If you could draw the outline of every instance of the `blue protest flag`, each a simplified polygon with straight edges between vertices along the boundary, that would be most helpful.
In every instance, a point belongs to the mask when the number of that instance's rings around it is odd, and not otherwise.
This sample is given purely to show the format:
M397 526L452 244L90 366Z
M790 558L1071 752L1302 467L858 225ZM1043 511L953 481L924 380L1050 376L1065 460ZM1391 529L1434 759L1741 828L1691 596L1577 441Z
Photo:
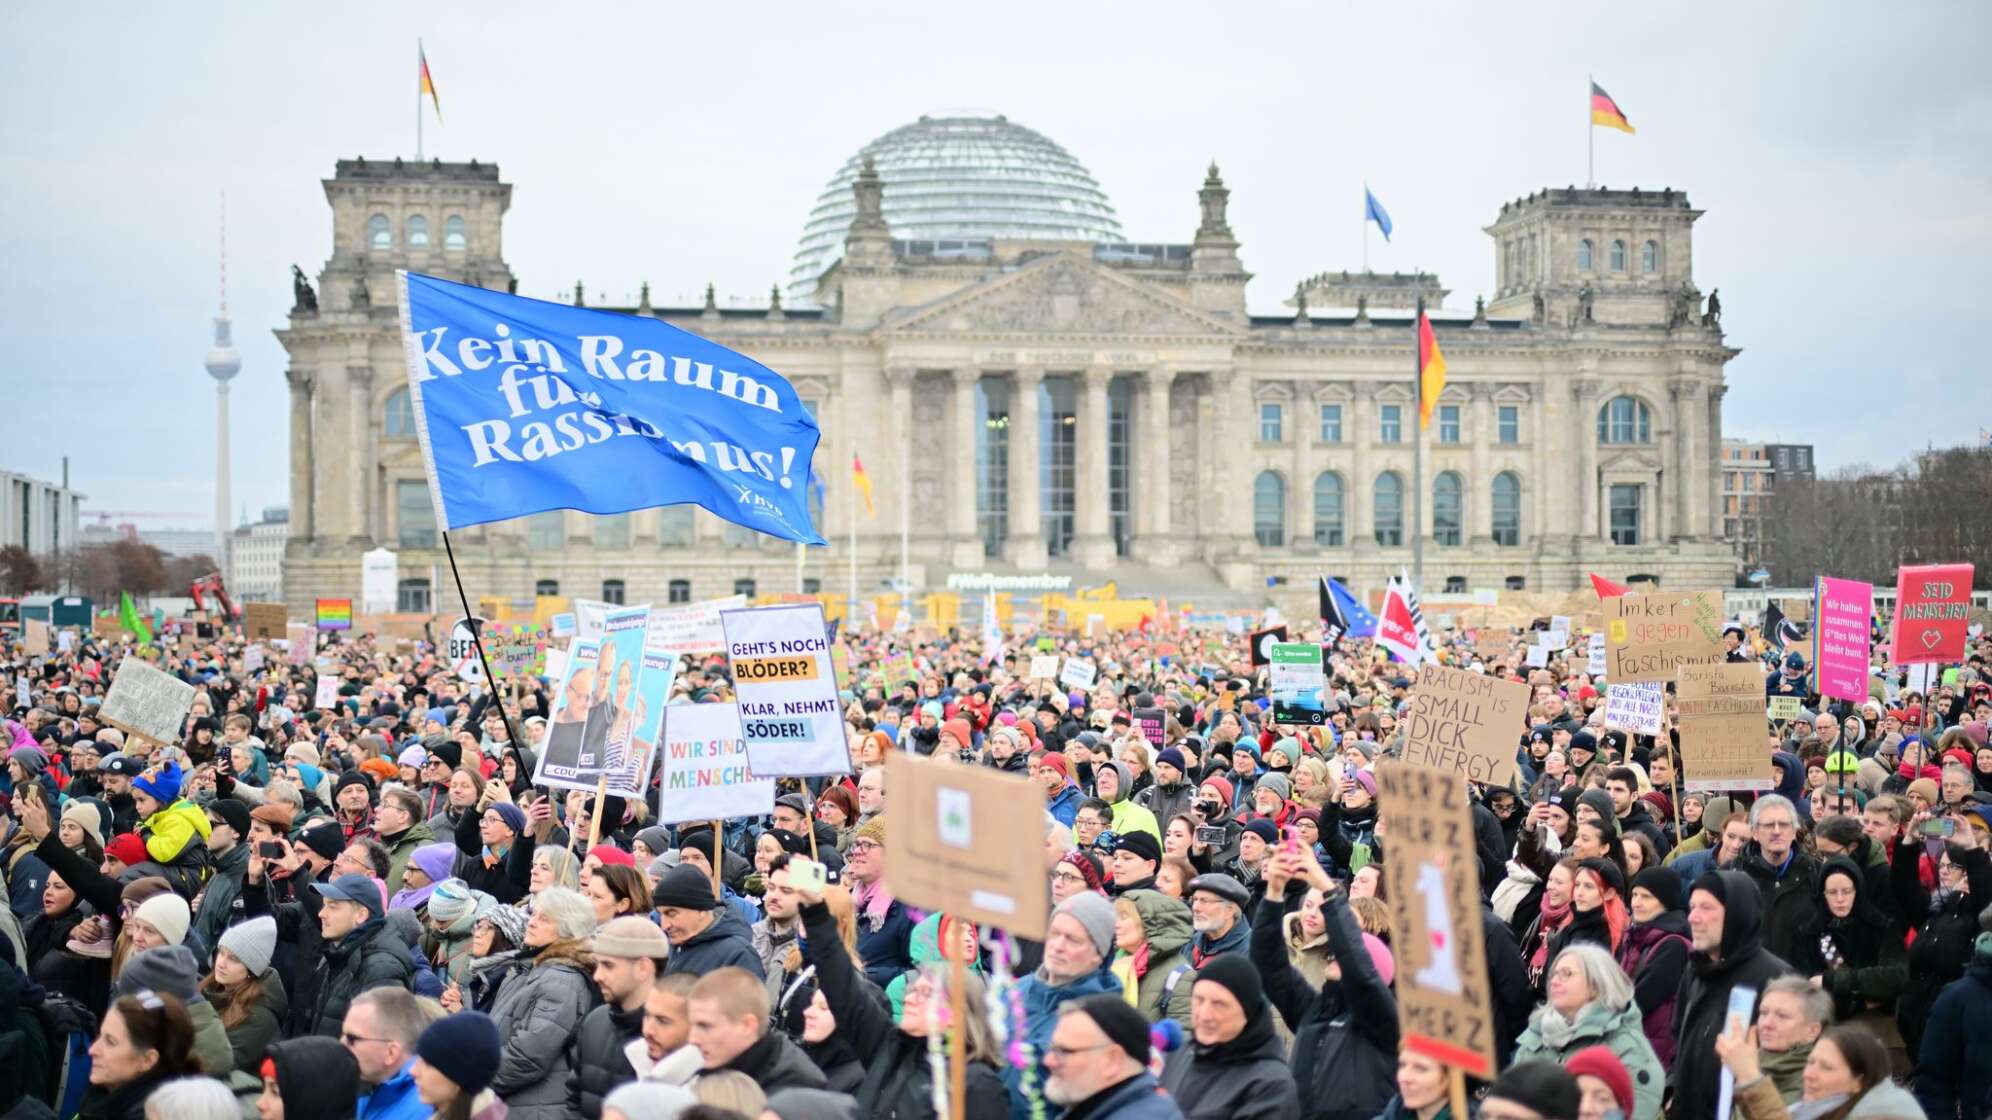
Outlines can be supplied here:
M1365 188L1365 220L1375 222L1388 242L1393 230L1393 225L1388 213L1366 186Z
M1375 637L1378 625L1378 618L1361 605L1356 598L1340 581L1330 577L1323 577L1330 596L1342 619L1346 634L1351 637Z
M604 515L679 503L695 504L728 521L781 539L825 545L812 523L807 500L812 458L821 434L788 380L750 358L664 322L520 297L413 273L397 272L412 407L439 525L449 530L563 508Z

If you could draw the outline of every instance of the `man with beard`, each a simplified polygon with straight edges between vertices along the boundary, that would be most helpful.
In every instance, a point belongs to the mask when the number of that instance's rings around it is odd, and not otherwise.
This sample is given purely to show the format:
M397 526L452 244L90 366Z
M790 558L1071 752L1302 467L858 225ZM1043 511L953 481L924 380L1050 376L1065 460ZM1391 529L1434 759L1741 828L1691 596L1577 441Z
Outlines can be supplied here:
M1697 1060L1677 1062L1669 1071L1670 1106L1668 1120L1702 1120L1714 1114L1721 1065L1701 1059L1712 1053L1715 1039L1726 1029L1731 991L1744 987L1761 994L1772 979L1796 972L1789 964L1767 951L1763 946L1762 896L1750 877L1738 871L1723 870L1706 873L1696 882L1691 893L1688 922L1692 948L1676 1011L1675 1038L1676 1055L1695 1055ZM1756 1016L1753 998L1750 1017Z

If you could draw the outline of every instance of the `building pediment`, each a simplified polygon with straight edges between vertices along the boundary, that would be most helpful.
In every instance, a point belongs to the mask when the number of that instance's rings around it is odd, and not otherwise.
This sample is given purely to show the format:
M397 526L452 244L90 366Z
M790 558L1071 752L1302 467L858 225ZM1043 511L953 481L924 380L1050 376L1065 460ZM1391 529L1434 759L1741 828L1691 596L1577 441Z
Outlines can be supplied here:
M1011 273L959 291L923 306L888 316L884 330L896 333L1029 334L1197 337L1238 334L1238 327L1207 314L1165 291L1114 271L1070 251L1060 251L1026 265Z
M1601 454L1598 465L1600 470L1607 472L1649 472L1661 470L1662 464L1656 449L1645 447L1632 447Z

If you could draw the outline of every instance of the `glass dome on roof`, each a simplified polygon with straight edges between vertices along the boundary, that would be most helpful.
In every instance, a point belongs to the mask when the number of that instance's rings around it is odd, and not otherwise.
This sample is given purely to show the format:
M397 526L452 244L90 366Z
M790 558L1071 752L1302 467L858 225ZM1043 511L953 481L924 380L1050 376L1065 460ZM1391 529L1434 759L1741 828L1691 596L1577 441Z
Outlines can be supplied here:
M877 138L848 159L829 182L812 211L795 256L788 293L791 303L807 301L819 276L841 257L844 238L856 209L851 187L867 154L872 157L883 184L883 213L894 239L1016 239L1110 241L1124 240L1114 209L1086 168L1062 147L1041 134L994 114L951 113L926 116Z

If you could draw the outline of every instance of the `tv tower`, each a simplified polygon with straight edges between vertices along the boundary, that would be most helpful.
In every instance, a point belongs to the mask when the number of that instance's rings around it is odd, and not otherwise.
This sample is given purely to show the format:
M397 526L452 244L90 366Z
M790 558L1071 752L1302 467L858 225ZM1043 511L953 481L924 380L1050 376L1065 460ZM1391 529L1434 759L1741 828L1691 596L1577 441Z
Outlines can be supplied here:
M220 242L220 284L219 311L214 320L214 341L206 357L205 368L216 384L217 408L215 502L215 559L225 581L229 574L230 439L229 424L229 384L241 368L240 354L232 343L230 322L226 308L226 233L224 192L222 199L222 218Z

